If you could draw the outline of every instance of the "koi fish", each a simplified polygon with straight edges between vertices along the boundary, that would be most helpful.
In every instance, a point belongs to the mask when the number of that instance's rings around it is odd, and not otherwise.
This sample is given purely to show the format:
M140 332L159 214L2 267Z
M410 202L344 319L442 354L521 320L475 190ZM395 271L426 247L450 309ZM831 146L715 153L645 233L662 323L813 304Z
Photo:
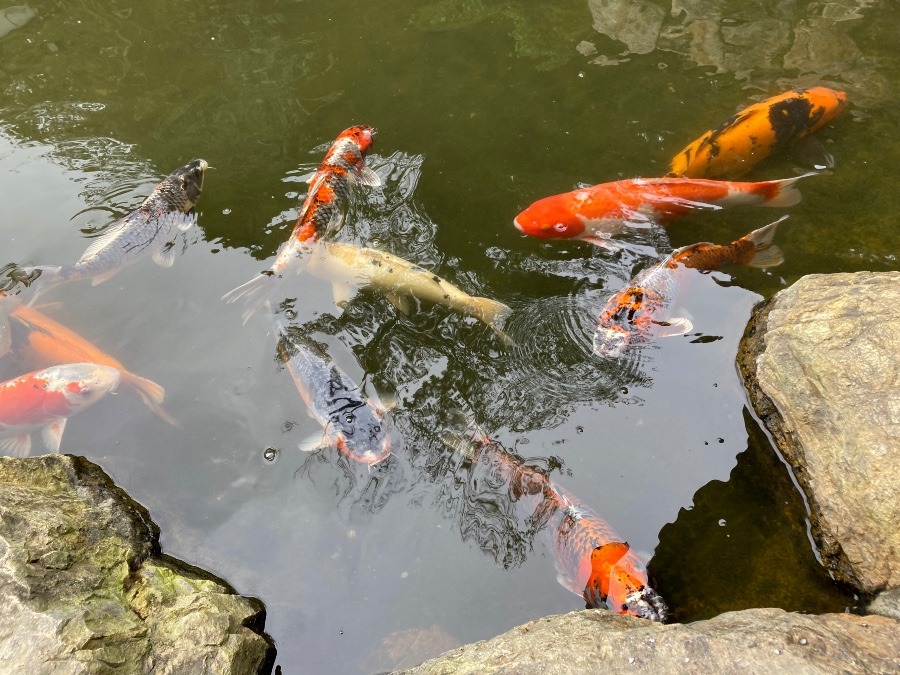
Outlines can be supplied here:
M119 370L121 382L135 391L149 408L162 419L176 427L178 423L161 407L166 394L163 387L152 381L134 374L127 370L120 361L107 354L78 334L30 306L17 303L10 313L10 318L28 331L15 351L30 367L38 368L69 363L88 362L107 366ZM2 322L0 322L0 337L2 337Z
M266 293L276 285L273 280L280 279L291 269L299 270L299 264L313 245L320 239L333 237L342 227L354 184L359 183L370 186L377 186L382 184L378 174L365 165L365 158L372 146L375 132L370 126L354 126L343 131L330 147L324 159L310 180L310 187L290 237L281 247L271 268L224 295L223 300L230 304L242 298L249 305L243 317L245 323L264 301Z
M577 238L614 250L619 247L609 239L633 227L646 227L652 223L663 223L697 208L717 209L742 204L772 207L786 207L798 203L801 197L794 184L810 173L792 178L758 182L739 182L684 178L631 179L601 184L545 198L534 203L516 217L515 225L524 235L541 238Z
M629 345L642 341L650 334L661 336L686 334L694 327L688 318L671 316L672 305L695 270L712 271L730 263L762 268L777 266L784 260L780 247L771 243L778 225L786 216L727 245L700 243L675 250L663 260L642 271L624 288L610 298L600 315L593 339L593 350L598 356L619 357Z
M0 452L22 457L28 455L31 449L31 432L40 430L44 444L49 452L58 452L62 435L68 418L93 404L108 393L115 390L120 378L119 370L108 366L90 363L76 363L56 366L26 374L0 384Z
M323 247L311 256L308 268L311 273L333 282L337 304L344 302L352 284L371 285L384 295L400 312L409 313L411 299L439 304L458 312L475 318L489 326L506 344L512 344L512 340L499 327L512 310L504 304L489 298L472 296L428 270L397 256L381 250L336 242L323 242Z
M833 120L847 105L847 98L844 92L823 87L814 87L789 91L744 108L714 129L709 130L678 153L672 160L669 167L670 175L697 178L737 178L774 152L817 131Z
M477 426L469 424L469 433L444 432L443 437L445 443L473 461L477 456L487 454L487 460L497 467L498 478L508 486L512 501L519 502L529 498L535 505L530 520L539 524L541 537L552 553L558 582L564 587L583 598L591 608L607 608L615 612L662 622L666 621L668 609L664 601L650 586L645 564L610 524L566 490L489 439Z
M274 327L277 340L278 358L286 365L311 417L323 426L323 435L299 446L304 450L313 451L332 446L352 460L372 466L384 460L391 454L390 429L385 418L387 411L362 394L360 389L327 355L316 343L289 331L276 317Z
M204 175L209 163L202 159L197 159L174 171L161 182L136 210L116 221L91 243L77 262L63 266L38 266L25 271L40 271L44 282L39 289L38 294L60 283L91 277L91 285L100 284L147 255L151 256L155 263L168 268L175 262L175 237L181 232L187 231L196 221L196 215L191 211L201 195Z

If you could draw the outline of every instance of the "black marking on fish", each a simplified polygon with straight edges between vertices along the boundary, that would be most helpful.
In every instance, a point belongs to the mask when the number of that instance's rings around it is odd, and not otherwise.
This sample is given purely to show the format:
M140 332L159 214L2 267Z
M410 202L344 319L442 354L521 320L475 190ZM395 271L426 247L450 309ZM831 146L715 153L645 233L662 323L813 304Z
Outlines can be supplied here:
M774 132L778 144L787 143L803 136L810 127L815 125L824 113L824 108L819 109L814 114L812 103L805 98L797 97L778 102L772 105L769 110L769 122Z

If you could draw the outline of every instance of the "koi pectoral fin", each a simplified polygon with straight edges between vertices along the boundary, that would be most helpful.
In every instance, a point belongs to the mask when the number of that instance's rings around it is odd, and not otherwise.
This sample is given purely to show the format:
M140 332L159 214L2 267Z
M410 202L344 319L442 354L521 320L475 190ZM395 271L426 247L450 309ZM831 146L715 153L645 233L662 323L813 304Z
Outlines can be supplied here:
M337 440L326 432L314 434L299 443L298 447L301 451L313 453L335 446Z
M41 431L42 439L47 450L54 453L59 452L62 436L67 422L67 418L60 418L43 427Z
M18 457L26 457L30 454L31 448L31 439L30 434L25 434L14 437L0 440L0 453L11 456Z
M598 235L591 235L582 238L582 240L614 252L621 250L621 246L612 240Z
M694 327L692 322L688 319L684 317L675 317L666 321L654 321L651 323L652 327L652 332L655 337L672 337L684 335L692 331Z

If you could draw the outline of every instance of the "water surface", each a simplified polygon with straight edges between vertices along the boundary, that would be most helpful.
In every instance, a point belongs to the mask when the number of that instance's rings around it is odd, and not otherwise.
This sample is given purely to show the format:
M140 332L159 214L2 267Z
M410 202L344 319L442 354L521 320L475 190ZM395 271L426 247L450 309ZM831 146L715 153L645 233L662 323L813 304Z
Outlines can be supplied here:
M897 80L900 15L894 3L856 1L771 3L577 1L538 8L525 1L449 0L433 3L196 2L187 4L82 1L32 3L0 12L8 21L0 27L0 263L59 264L78 259L91 235L141 202L162 175L198 156L210 162L197 228L188 234L171 270L144 261L97 287L75 283L47 293L47 312L167 389L166 407L182 425L170 428L125 390L71 421L61 448L95 460L151 512L162 528L164 550L224 576L241 592L264 600L283 672L375 672L428 657L455 644L489 637L529 619L583 607L582 600L557 584L551 558L486 486L478 468L454 462L435 434L457 410L467 411L487 432L585 501L649 558L657 587L681 622L731 609L771 606L806 612L843 611L855 598L831 582L808 541L804 507L784 466L751 415L734 366L735 348L753 305L808 273L897 269L900 230L891 159L898 156ZM650 260L634 253L610 254L582 243L539 242L521 237L511 225L514 215L537 198L586 183L662 174L672 154L741 106L790 87L814 84L845 89L854 107L810 142L757 168L753 178L787 177L829 157L832 172L808 179L777 238L787 262L770 272L738 268L705 277L688 302L696 330L617 360L597 360L589 351L595 317L607 298ZM270 325L262 314L242 326L239 307L222 304L221 295L266 267L293 224L309 172L339 131L353 123L371 124L379 131L370 163L385 180L382 188L361 191L342 238L380 246L429 268L472 293L494 297L514 309L506 327L518 344L508 349L480 323L428 305L404 317L379 295L364 290L341 312L326 281L300 275L284 287L296 324L325 344L342 369L380 395L398 401L396 453L371 471L330 451L308 456L296 446L318 430L277 358ZM728 242L782 215L782 210L747 209L692 215L647 240L662 250L699 241ZM11 356L0 362L4 379L22 372Z

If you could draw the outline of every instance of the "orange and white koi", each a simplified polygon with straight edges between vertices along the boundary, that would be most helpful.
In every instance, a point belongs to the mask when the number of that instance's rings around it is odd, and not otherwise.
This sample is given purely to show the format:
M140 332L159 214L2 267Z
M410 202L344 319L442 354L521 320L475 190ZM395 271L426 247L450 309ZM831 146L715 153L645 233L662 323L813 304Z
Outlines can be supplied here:
M323 434L300 446L302 450L313 451L332 446L351 459L371 466L385 460L391 453L391 431L386 415L387 411L362 393L361 389L313 341L291 332L276 317L274 321L278 358L286 365L311 417L323 426Z
M120 371L122 383L135 391L149 408L162 419L177 427L176 421L161 407L165 397L165 390L161 385L128 371L120 361L105 352L72 330L47 316L33 307L22 304L15 304L8 315L13 323L21 326L27 331L23 337L17 337L16 353L30 368L38 368L69 363L88 362L112 367ZM2 337L2 322L0 322L0 337ZM13 302L12 298L7 298L7 302ZM0 304L5 299L0 296Z
M544 474L512 455L470 423L468 433L444 432L443 441L474 462L481 458L495 467L496 480L507 485L512 502L528 501L534 508L529 520L537 525L541 536L551 552L561 585L583 598L591 608L606 607L615 612L662 622L666 620L668 612L667 604L650 585L645 564L608 522L566 490L552 481Z
M761 268L777 266L783 261L783 255L779 247L772 242L777 226L786 216L727 245L700 243L675 250L663 260L643 270L624 288L610 298L600 315L593 339L593 352L599 356L618 357L631 345L643 342L650 336L682 335L693 329L692 321L682 316L672 316L672 310L676 300L682 293L692 275L702 271L716 270L729 263Z
M786 208L799 202L801 195L794 184L809 173L792 178L758 182L739 182L684 178L665 178L633 179L601 184L545 198L532 204L515 218L515 226L525 235L539 238L568 239L577 238L611 249L619 248L611 239L632 227L646 227L653 223L661 224L698 208L718 209L741 204Z
M137 209L113 223L97 237L74 264L62 266L40 266L26 269L26 271L40 270L38 294L59 283L88 278L96 285L108 279L126 267L149 255L160 266L169 267L174 263L176 236L191 228L196 223L196 215L192 210L201 196L204 175L209 163L201 159L196 159L172 172L162 181Z
M669 167L670 175L697 178L738 178L772 153L817 131L832 121L848 105L845 92L822 87L792 90L751 105L741 110L717 127L706 132L674 156Z
M115 389L120 379L119 370L107 366L90 363L77 363L56 366L26 374L0 384L0 452L17 456L27 456L31 449L31 433L40 429L44 444L49 452L58 452L62 435L68 418L90 406Z
M301 261L310 249L320 238L327 239L333 237L342 227L354 184L359 183L371 186L381 185L381 181L377 174L365 165L365 158L372 146L375 132L370 126L354 126L343 131L330 147L324 159L310 180L310 187L290 237L281 247L271 267L249 281L224 295L222 299L229 303L242 299L249 305L244 315L244 322L262 305L268 292L276 286L275 282L291 270L299 270Z

